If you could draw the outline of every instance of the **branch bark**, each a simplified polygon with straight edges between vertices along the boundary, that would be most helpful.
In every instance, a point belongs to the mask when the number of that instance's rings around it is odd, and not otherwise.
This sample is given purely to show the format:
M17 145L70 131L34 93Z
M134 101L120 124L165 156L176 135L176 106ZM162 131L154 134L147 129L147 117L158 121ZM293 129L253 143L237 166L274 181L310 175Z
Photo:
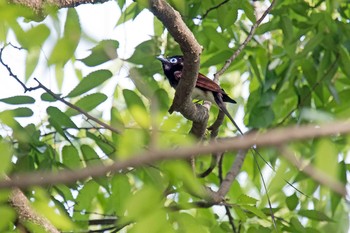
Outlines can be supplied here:
M204 106L192 103L191 94L196 82L197 77L200 64L200 60L199 56L202 50L199 44L192 33L183 21L180 14L175 10L164 0L150 0L150 10L163 24L167 29L171 35L179 45L184 57L184 62L183 75L176 89L174 100L169 112L178 111L185 117L193 122L191 132L200 139L204 134L206 129L208 117L208 111Z
M16 210L18 217L20 223L24 225L25 225L26 222L30 222L40 226L41 227L47 232L54 233L59 233L60 231L54 226L43 216L34 211L29 202L27 198L20 189L16 188L14 188L11 194L9 201L12 207ZM10 180L7 178L5 178L5 180Z
M110 0L12 0L9 2L16 4L22 5L32 9L36 12L43 12L44 9L49 6L53 7L52 6L60 8L69 8L78 6L82 4L90 4L103 3L108 1Z
M44 185L67 184L91 177L96 177L103 176L110 172L115 172L130 167L138 167L151 164L163 160L183 159L210 153L249 149L254 145L259 147L274 146L279 146L292 141L310 139L318 137L331 136L350 133L350 121L336 121L338 122L329 123L322 125L308 125L297 127L289 127L270 130L265 133L254 132L240 137L228 138L223 140L211 142L207 144L198 146L198 145L173 149L149 151L140 153L130 156L130 159L122 161L117 161L110 165L91 166L77 170L64 170L55 173L45 172L37 172L29 174L13 175L10 180L4 180L0 181L0 188L16 187L23 188L35 185L46 186ZM341 187L341 190L332 190L345 197L346 193L345 186L338 181L337 184ZM333 188L327 184L329 188Z

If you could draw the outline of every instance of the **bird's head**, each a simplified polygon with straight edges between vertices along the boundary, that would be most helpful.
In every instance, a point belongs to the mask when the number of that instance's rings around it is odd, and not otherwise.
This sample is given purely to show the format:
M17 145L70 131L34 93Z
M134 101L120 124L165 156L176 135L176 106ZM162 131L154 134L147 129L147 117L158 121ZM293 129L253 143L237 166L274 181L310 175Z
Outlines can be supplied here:
M166 58L162 56L159 56L156 58L162 62L162 64L164 72L172 71L173 72L178 71L182 71L183 67L183 56L178 55L169 57Z

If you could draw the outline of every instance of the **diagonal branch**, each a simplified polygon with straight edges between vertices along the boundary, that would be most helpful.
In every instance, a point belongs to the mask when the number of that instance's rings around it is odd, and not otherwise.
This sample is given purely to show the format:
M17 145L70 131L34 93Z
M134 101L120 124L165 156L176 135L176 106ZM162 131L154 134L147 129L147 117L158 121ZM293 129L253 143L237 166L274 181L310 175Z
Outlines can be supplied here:
M227 60L226 61L223 67L214 75L214 79L217 80L219 79L219 75L220 77L229 67L234 60L240 55L242 51L252 39L257 28L261 23L264 19L269 13L273 7L276 1L277 0L273 0L270 5L265 11L262 15L253 25L247 37L244 41L237 49L229 59Z
M77 111L87 117L87 119L89 119L104 127L104 128L109 130L115 133L120 134L121 132L120 130L113 127L103 122L97 118L91 115L79 107L67 101L63 98L54 93L40 82L39 81L38 79L34 78L34 80L38 82L38 87L44 90L54 98L59 101L63 103L73 109Z
M217 192L219 196L224 197L225 197L229 190L233 182L236 178L239 173L245 159L247 152L246 150L239 150L236 158L225 178L222 182L218 191Z
M93 121L107 129L115 133L120 134L121 132L120 130L113 127L105 123L98 119L98 118L94 117L79 107L65 100L65 99L54 93L48 88L41 83L38 79L34 78L34 79L38 84L38 86L34 87L28 87L19 79L17 75L13 73L10 67L3 61L2 56L5 47L1 48L0 49L0 63L6 68L9 73L9 75L15 79L24 89L24 92L33 91L39 89L43 89L55 99L63 103L73 109L77 111L85 116L89 119Z

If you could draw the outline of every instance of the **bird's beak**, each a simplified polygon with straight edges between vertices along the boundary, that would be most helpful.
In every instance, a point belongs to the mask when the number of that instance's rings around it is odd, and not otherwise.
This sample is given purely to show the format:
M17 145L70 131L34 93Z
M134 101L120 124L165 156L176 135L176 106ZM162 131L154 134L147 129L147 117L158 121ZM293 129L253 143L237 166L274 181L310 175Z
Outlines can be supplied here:
M163 63L169 63L169 61L161 55L159 56L155 57Z

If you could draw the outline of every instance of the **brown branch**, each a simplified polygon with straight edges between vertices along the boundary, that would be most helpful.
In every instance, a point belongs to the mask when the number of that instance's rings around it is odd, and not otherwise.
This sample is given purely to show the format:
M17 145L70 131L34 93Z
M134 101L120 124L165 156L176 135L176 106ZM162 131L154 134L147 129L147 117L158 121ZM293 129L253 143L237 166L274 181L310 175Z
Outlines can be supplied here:
M60 97L45 86L39 82L39 80L35 78L34 79L38 84L38 86L34 87L28 87L19 79L17 75L13 73L10 67L3 61L2 56L5 47L0 48L0 62L7 70L10 76L14 78L24 89L24 92L33 91L39 89L43 89L55 99L63 103L73 109L77 111L85 116L89 119L93 121L107 129L115 133L119 134L122 132L121 131L103 122L95 117L94 117L82 109L67 101L63 98ZM19 48L15 47L10 44L8 44L15 48L20 49L22 48Z
M214 80L218 80L221 75L227 70L232 62L240 55L243 50L251 40L252 39L257 28L261 23L273 7L276 1L277 0L273 0L270 5L265 11L262 15L253 25L247 37L244 41L237 49L231 57L227 60L226 61L224 65L214 76Z
M130 156L129 160L117 161L112 164L106 166L102 165L91 166L73 171L69 170L63 170L55 173L45 172L37 172L29 174L23 174L13 175L10 181L6 180L0 181L0 188L14 187L25 188L30 186L39 185L43 186L45 185L66 184L92 177L96 177L103 176L110 172L115 172L130 167L138 167L154 163L161 160L165 160L182 159L209 153L248 149L255 145L259 147L274 146L279 146L292 141L310 139L317 137L331 136L336 135L346 134L350 132L350 121L337 121L332 123L329 122L323 125L308 125L297 127L290 127L273 129L263 133L254 132L238 137L230 138L223 140L211 142L207 144L198 146L198 145L173 149L159 150L143 152ZM339 194L345 197L346 193L344 186ZM340 190L332 190L336 192Z
M198 73L200 61L199 55L200 55L202 49L192 33L183 21L180 14L175 10L164 0L150 0L150 11L162 22L174 39L179 45L184 57L184 65L182 77L177 87L172 105L169 112L178 111L185 117L193 122L193 126L191 132L199 138L203 137L206 128L208 117L207 109L200 105L192 103L191 94L195 84Z
M32 9L36 12L42 12L45 8L49 6L53 6L59 8L70 8L78 6L82 4L92 4L103 3L108 1L110 0L12 0L9 2L16 4L22 5Z
M284 147L280 147L280 149L282 157L292 164L302 172L304 173L320 184L324 185L324 186L328 187L335 192L341 195L343 195L345 190L344 189L345 184L341 183L340 181L336 180L325 173L316 168L301 158L297 159L293 154L287 147L283 146Z
M39 81L38 79L34 78L34 80L38 82L38 87L39 87L44 90L54 98L59 101L63 103L73 109L77 111L83 115L87 117L87 119L89 119L104 127L104 128L109 130L117 134L120 134L121 132L120 130L113 127L103 122L97 118L91 115L79 107L67 101L63 98L59 97L58 95L54 93L40 82Z
M225 197L229 190L233 182L236 178L239 173L242 166L247 153L247 151L245 150L239 150L237 156L225 178L222 182L218 191L217 192L219 196L224 197Z
M29 202L27 198L23 193L22 191L17 188L15 188L12 192L9 201L12 207L16 210L18 217L19 220L21 224L25 225L26 222L29 222L38 225L43 228L46 232L55 233L59 233L60 231L54 226L43 216L42 216L35 211L34 211Z

